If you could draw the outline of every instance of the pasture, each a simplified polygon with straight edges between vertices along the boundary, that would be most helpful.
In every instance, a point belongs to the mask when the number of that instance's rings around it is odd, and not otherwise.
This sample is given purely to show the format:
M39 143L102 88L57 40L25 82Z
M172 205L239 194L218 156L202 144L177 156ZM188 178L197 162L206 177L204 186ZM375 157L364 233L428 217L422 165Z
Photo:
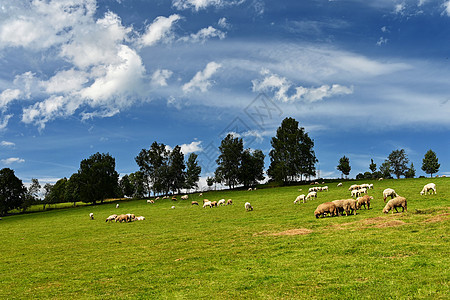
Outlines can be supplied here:
M0 298L103 299L109 298L168 299L261 299L352 298L449 299L450 265L449 221L450 217L450 179L445 178L372 181L345 181L342 188L336 187L336 183L327 183L330 192L319 192L317 199L294 205L295 196L305 193L310 186L294 186L275 188L259 188L255 191L209 191L199 198L198 194L189 195L189 200L159 200L154 204L147 204L145 200L121 201L118 209L111 203L4 217L0 222ZM352 183L373 183L371 210L360 209L356 215L315 219L313 213L318 204L333 200L351 198L348 188ZM383 206L382 191L388 187L394 188L398 194L408 199L408 213L385 214L381 213ZM145 216L147 220L128 223L106 223L105 218L114 213L131 213ZM203 197L212 200L233 198L233 205L214 208L201 208ZM437 195L420 196L419 192L427 182L437 183ZM254 206L254 211L245 212L244 204L247 200ZM191 206L192 199L198 201L201 206ZM89 219L89 212L94 212L94 220Z

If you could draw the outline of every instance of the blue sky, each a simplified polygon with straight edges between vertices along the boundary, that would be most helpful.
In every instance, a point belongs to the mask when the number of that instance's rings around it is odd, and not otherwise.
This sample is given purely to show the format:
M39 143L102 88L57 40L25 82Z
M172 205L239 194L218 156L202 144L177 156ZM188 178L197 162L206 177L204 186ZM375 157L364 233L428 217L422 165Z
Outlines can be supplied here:
M233 132L244 139L246 147L262 150L268 156L271 138L284 118L293 116L314 140L320 175L326 177L340 177L336 167L341 156L348 155L352 167L351 176L367 171L371 157L379 166L392 150L404 148L418 175L424 175L420 168L425 151L432 149L437 153L441 166L440 174L450 175L450 81L450 0L381 0L377 1L341 0L286 1L250 0L156 0L72 0L34 1L2 0L0 4L0 168L9 167L26 183L37 177L42 184L69 176L78 170L80 161L97 152L110 153L116 160L116 169L122 175L137 171L135 156L154 141L170 146L181 145L185 155L194 152L199 155L204 177L212 174L220 140L228 133Z

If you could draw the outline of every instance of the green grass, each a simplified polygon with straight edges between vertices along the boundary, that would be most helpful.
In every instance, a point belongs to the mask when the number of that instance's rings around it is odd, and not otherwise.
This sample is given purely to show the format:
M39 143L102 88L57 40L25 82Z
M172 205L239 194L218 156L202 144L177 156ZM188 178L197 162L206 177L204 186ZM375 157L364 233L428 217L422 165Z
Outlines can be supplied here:
M450 207L449 203L450 179L444 178L387 180L373 182L376 188L368 193L375 197L371 210L362 210L355 216L315 219L313 213L319 203L349 197L348 187L356 181L345 182L343 188L337 188L335 183L329 185L331 191L319 193L318 199L297 205L292 202L301 193L305 192L310 186L297 186L261 189L254 191L223 191L207 192L202 198L192 194L188 201L159 200L156 204L148 204L143 200L121 202L119 210L112 203L9 216L0 221L0 298L105 299L109 298L168 299L303 299L311 298L352 299L370 298L375 299L397 298L408 299L449 299L450 264L449 225ZM408 213L383 215L381 211L383 207L382 190L388 187L393 188L408 199ZM146 216L146 221L129 223L105 223L106 216L120 212ZM204 198L215 200L232 198L234 205L209 209L190 205L191 199L200 201ZM437 183L438 195L419 196L420 189L428 182ZM278 233L294 229L310 233L295 235L280 235ZM254 211L245 213L244 204L247 200L253 204ZM89 212L94 212L95 220L89 220Z

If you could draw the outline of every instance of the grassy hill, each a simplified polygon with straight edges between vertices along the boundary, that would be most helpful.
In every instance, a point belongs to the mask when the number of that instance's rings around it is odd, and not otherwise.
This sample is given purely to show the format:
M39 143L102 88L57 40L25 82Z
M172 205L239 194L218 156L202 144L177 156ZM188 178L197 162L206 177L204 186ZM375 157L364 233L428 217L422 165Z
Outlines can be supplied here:
M449 299L450 265L449 221L450 217L450 179L446 178L345 182L341 189L329 183L330 192L320 192L317 199L297 205L292 204L297 195L307 192L308 186L295 186L276 188L262 188L255 191L216 191L204 193L203 198L193 193L187 201L158 200L155 204L147 204L145 200L120 202L120 208L116 209L114 203L57 210L5 217L0 222L0 298L104 299L109 298L172 299L252 299L359 298L406 298ZM362 210L355 216L315 219L313 213L318 204L332 200L350 198L348 188L352 183L374 183L375 188L368 193L374 197L371 210ZM387 186L408 199L408 213L384 215L381 211L384 206L382 192ZM104 218L114 213L132 213L145 216L145 221L126 223L106 223ZM233 198L234 205L209 209L190 205L191 200L201 201L204 197L213 200ZM418 194L427 182L436 182L438 194L425 196ZM245 212L244 204L248 200L253 206L255 211ZM89 212L94 212L95 220L89 220Z

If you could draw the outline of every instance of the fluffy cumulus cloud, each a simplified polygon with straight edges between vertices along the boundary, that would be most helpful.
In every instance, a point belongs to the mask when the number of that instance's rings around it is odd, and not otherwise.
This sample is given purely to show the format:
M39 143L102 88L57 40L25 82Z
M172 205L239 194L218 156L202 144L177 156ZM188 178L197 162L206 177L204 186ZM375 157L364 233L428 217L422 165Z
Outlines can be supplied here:
M167 80L172 76L173 72L169 70L165 69L157 69L153 74L151 80L151 84L157 86L167 86Z
M180 38L180 40L185 42L202 43L211 38L215 38L216 37L220 39L224 39L226 35L223 31L217 29L211 26L202 29L197 32L185 37Z
M200 152L204 150L203 149L201 145L203 143L200 141L194 141L189 144L183 144L179 147L181 147L181 152L185 155L196 152Z
M444 9L443 14L448 15L446 16L450 16L450 1L445 1L443 4Z
M14 163L24 163L25 161L24 159L18 158L8 158L6 159L2 159L1 162L6 165L10 165Z
M198 71L195 75L188 83L184 84L182 88L185 93L190 92L197 90L201 91L202 92L206 92L211 85L212 85L212 81L209 79L219 70L217 69L221 68L221 64L214 62L209 62L203 71Z
M2 141L0 144L2 147L15 147L15 143L6 141Z
M320 101L320 100L334 96L352 94L353 92L353 88L344 86L337 84L306 88L302 86L295 87L287 78L274 74L267 70L262 70L261 74L265 77L261 80L256 79L252 81L253 86L252 88L254 92L273 92L276 99L285 102L300 101L311 102Z
M152 24L148 25L145 32L140 39L140 46L151 46L159 42L165 42L170 41L173 37L173 27L176 22L181 19L181 16L177 14L172 15L167 17L160 16L155 19Z

